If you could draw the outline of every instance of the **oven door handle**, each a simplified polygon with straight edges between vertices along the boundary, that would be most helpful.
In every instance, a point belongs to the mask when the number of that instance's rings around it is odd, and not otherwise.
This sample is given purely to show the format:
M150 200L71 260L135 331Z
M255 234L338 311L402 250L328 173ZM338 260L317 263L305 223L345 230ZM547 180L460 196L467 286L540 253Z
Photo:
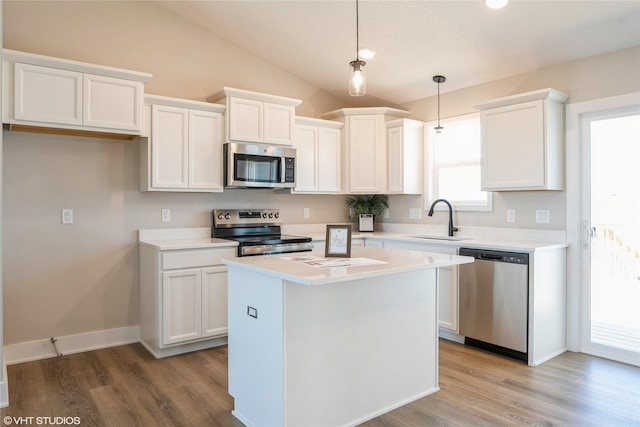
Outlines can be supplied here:
M258 245L240 246L239 251L239 256L261 255L274 254L293 252L303 252L310 251L314 248L311 242L305 242L301 243L278 244L268 245Z

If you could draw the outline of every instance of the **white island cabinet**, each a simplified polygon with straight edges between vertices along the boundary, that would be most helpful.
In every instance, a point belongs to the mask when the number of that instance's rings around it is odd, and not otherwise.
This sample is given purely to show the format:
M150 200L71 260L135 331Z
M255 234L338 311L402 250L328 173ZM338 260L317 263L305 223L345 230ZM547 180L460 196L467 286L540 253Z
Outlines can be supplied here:
M3 122L10 125L10 129L23 130L49 131L53 129L66 129L67 133L89 132L103 134L140 135L142 127L142 118L144 83L151 78L150 74L16 51L3 48Z
M139 246L140 278L140 342L157 358L174 355L190 351L227 344L227 267L222 264L222 259L235 257L236 251L234 243L228 240L207 238L210 228L196 229L201 234L197 237L177 239L149 239L144 235L168 232L161 230L141 230L142 237Z
M378 248L352 248L352 260L371 260L371 265L320 267L280 255L227 259L223 261L229 267L229 392L234 398L233 414L247 426L337 426L358 424L432 393L438 391L438 337L436 268L474 261L467 257ZM323 253L312 252L304 255L322 257Z

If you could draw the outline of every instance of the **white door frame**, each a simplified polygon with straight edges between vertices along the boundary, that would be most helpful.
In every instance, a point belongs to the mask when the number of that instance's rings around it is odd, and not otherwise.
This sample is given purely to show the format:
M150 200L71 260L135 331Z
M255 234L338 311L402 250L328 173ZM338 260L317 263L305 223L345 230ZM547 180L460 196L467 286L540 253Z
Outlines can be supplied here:
M582 122L583 118L597 112L604 112L608 110L616 110L640 104L640 92L628 94L567 105L566 113L566 173L567 221L566 219L568 249L567 260L567 348L572 351L583 351L581 343L581 335L583 331L582 320L582 307L590 302L585 299L589 297L583 286L582 246L589 237L584 234L583 227L582 160L585 153L582 144L583 135Z

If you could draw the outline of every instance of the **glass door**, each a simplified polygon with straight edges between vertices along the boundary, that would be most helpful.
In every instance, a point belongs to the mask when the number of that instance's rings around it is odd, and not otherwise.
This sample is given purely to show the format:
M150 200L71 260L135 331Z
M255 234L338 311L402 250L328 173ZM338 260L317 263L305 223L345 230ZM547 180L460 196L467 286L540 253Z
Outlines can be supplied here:
M594 114L582 118L582 129L584 153L582 164L583 176L583 225L584 241L582 254L583 274L583 312L581 348L584 352L637 365L640 360L640 130L640 111L636 107Z

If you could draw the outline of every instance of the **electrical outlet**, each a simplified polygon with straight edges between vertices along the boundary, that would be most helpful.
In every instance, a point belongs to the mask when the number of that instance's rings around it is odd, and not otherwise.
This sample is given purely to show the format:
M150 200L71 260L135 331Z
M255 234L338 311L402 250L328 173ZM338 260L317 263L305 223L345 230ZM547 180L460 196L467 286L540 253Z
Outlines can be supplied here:
M509 222L515 222L516 218L516 213L515 209L507 209L507 217L506 221Z
M310 208L304 208L303 211L303 215L304 219L309 219L309 214L310 216L309 209Z
M171 209L165 209L162 209L161 214L162 222L170 222L171 220Z
M73 209L62 209L62 224L73 224Z
M384 211L384 213L383 218L388 219L390 216L389 208L385 208Z
M549 223L550 219L550 214L549 210L536 210L536 223Z
M410 208L409 213L409 219L421 219L421 209L419 208Z

